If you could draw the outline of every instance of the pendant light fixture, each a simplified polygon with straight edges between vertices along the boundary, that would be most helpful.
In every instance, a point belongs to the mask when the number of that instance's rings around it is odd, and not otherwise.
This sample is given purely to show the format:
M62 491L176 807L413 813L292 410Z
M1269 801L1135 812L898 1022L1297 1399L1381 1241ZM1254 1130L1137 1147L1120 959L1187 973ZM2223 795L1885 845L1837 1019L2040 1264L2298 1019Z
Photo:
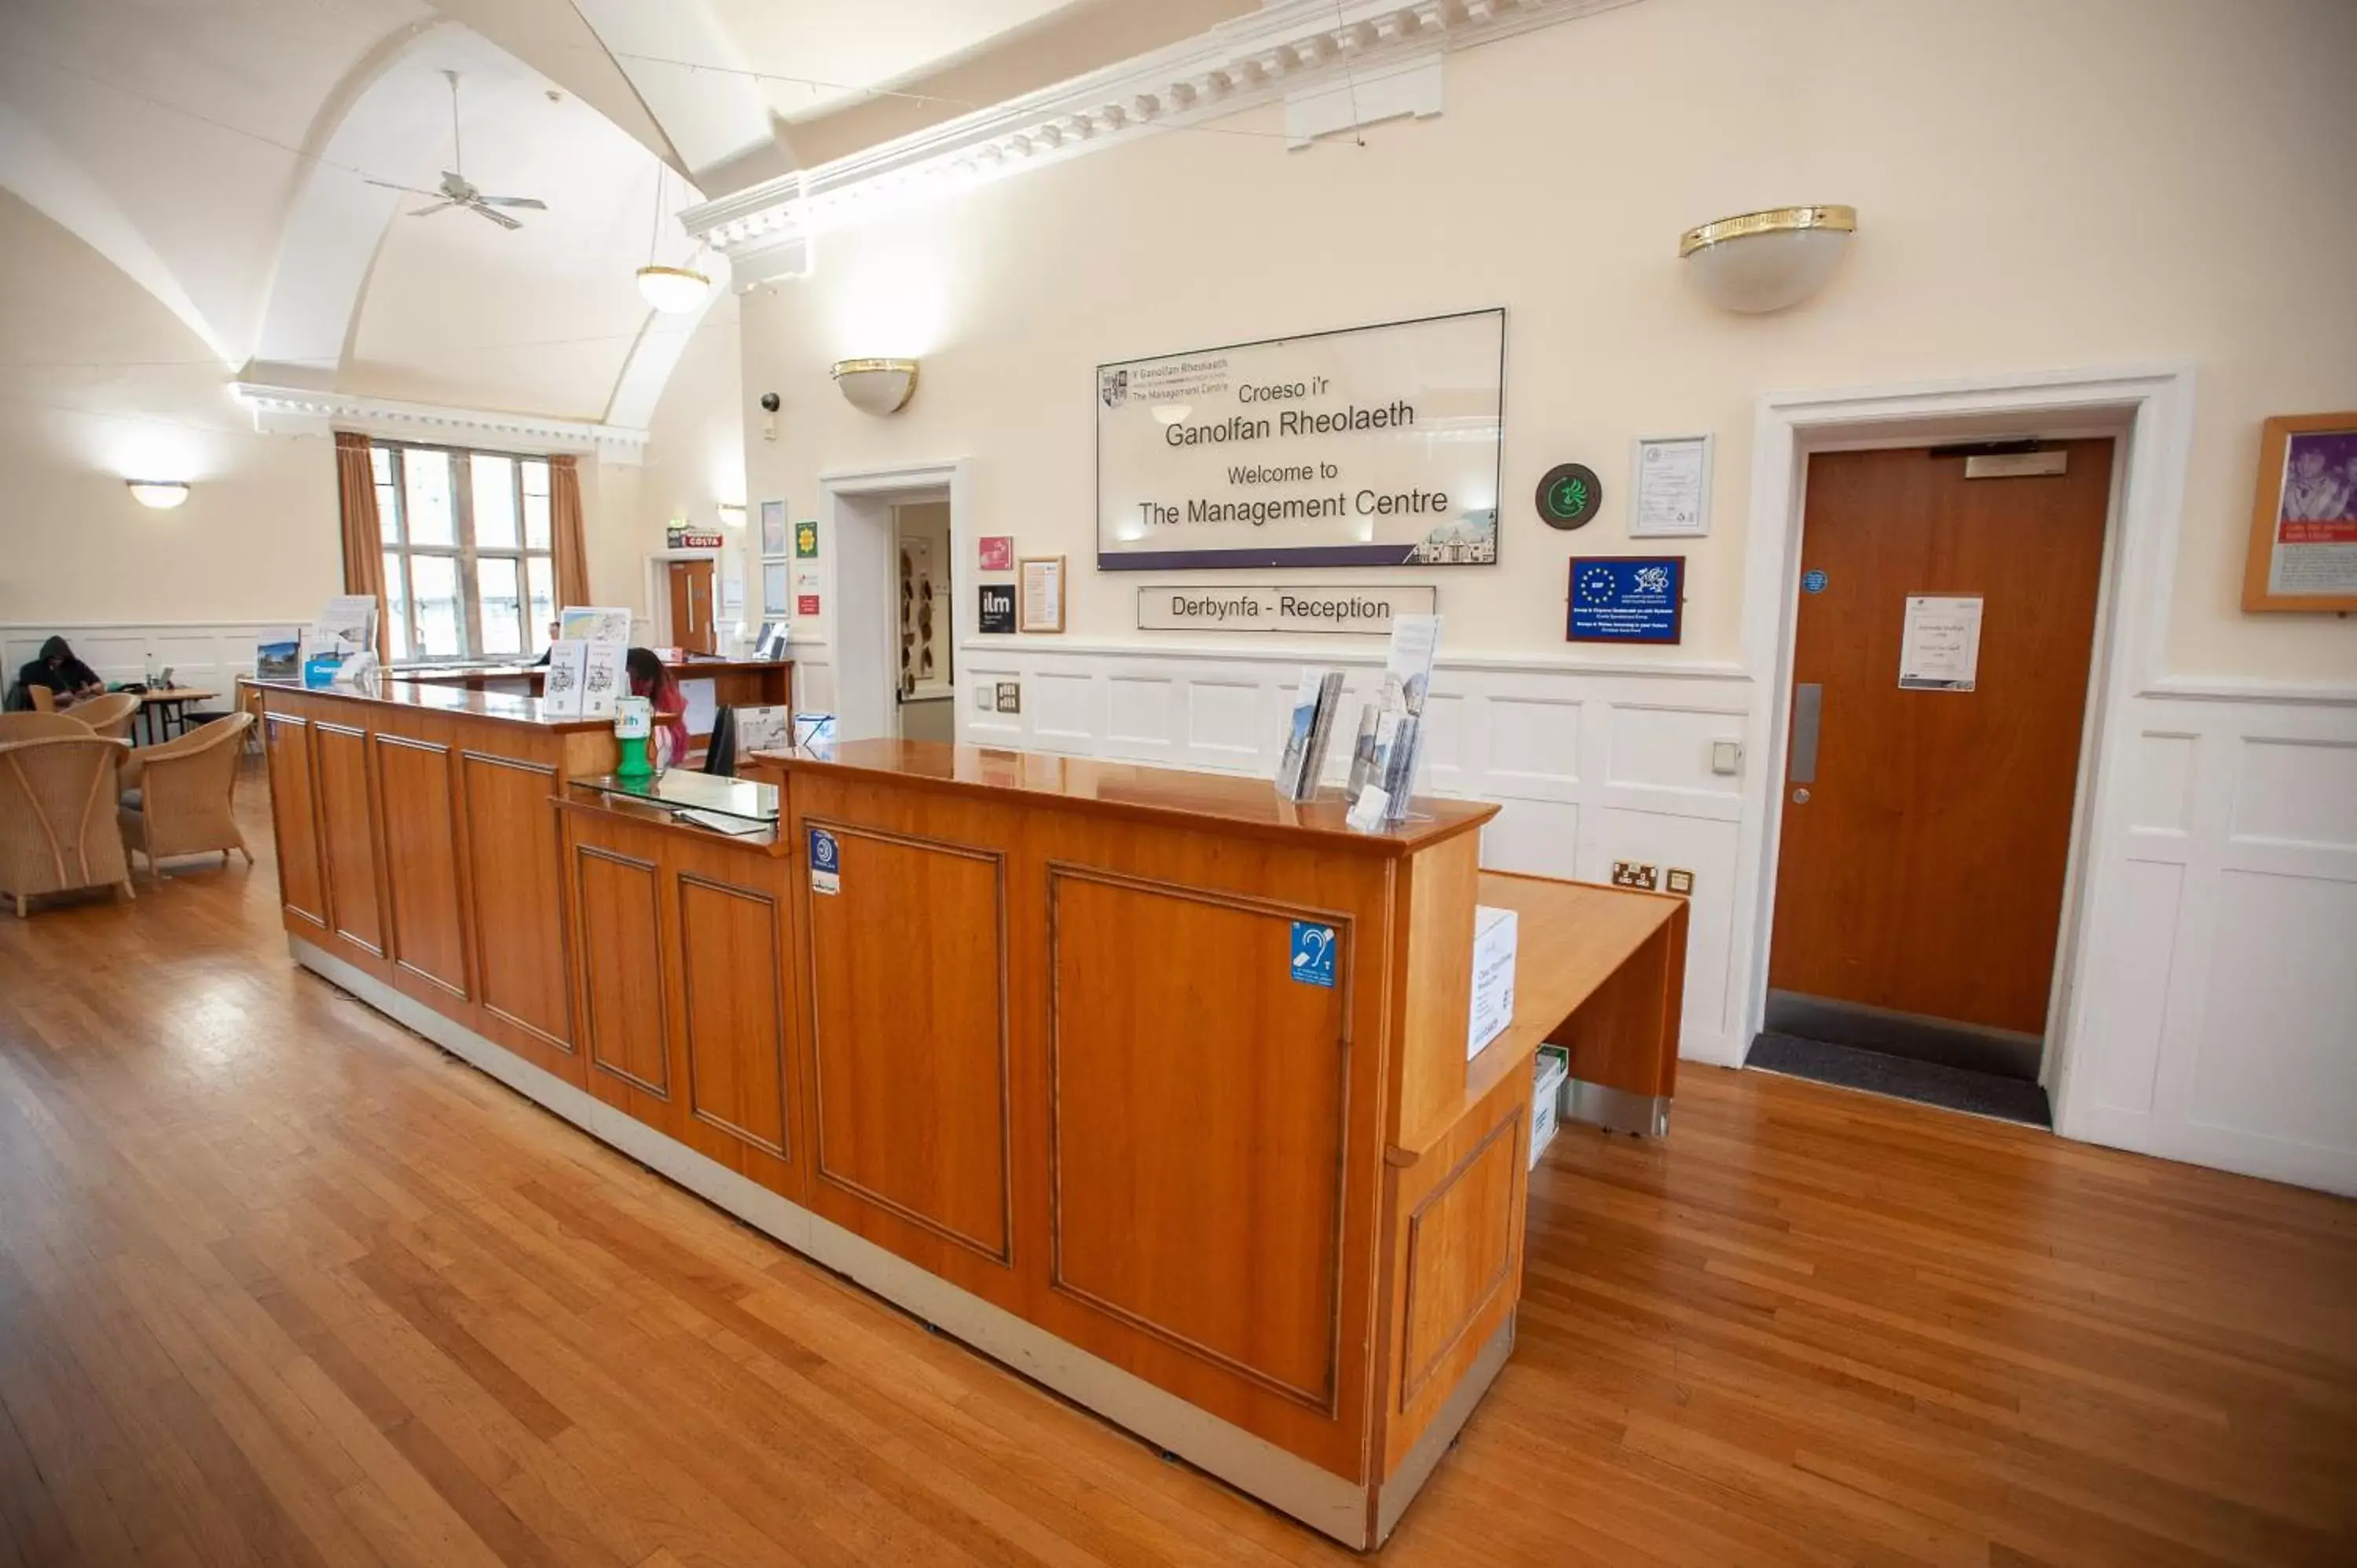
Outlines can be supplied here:
M659 312L675 314L694 310L702 306L712 285L709 275L688 267L659 265L654 259L660 242L666 167L659 160L653 230L651 235L649 263L637 270L636 278L639 290L647 306Z

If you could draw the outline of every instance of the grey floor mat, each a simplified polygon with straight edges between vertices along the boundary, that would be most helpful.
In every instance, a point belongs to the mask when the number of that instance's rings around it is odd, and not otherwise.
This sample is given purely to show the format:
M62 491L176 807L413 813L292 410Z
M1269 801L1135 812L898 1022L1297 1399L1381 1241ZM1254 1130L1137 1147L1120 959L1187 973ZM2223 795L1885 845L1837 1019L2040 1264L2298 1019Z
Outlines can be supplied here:
M1755 1038L1745 1065L1840 1087L1879 1093L1965 1112L2050 1129L2050 1112L2044 1089L2033 1082L1773 1033L1762 1033Z

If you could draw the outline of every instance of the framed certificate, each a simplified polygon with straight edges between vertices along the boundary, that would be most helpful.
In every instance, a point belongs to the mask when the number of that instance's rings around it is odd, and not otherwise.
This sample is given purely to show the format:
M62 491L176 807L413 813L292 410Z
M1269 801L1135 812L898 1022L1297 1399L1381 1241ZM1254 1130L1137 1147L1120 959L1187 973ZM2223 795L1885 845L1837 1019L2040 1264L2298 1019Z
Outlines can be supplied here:
M1018 590L1019 630L1028 633L1061 633L1065 628L1065 556L1032 557L1020 559Z
M2265 423L2242 602L2245 612L2344 612L2357 609L2357 411L2269 418Z

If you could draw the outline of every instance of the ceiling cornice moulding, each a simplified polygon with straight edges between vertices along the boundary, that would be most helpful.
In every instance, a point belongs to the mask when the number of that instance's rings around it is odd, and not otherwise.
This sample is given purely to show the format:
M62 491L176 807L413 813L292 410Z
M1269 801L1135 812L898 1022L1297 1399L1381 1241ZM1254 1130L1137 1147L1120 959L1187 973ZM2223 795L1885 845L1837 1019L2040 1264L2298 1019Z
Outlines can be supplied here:
M1299 89L1341 83L1348 73L1372 70L1636 4L1636 0L1278 0L1256 13L1222 24L1203 36L965 115L833 162L772 179L682 212L687 231L729 256L739 285L808 272L811 239L877 215L1103 148L1281 100Z
M233 395L252 412L256 430L264 434L327 435L337 429L355 430L387 438L535 454L573 453L593 455L605 461L633 467L640 464L649 437L647 430L597 423L426 404L353 395L327 391L241 381L232 384Z

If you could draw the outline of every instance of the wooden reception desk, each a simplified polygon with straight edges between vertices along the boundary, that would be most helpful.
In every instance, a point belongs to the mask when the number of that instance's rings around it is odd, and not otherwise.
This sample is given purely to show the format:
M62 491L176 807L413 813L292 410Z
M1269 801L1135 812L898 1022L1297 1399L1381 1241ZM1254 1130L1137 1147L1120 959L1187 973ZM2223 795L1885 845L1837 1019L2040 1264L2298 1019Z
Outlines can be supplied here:
M263 687L291 947L299 961L660 1171L1013 1367L1353 1547L1380 1543L1510 1354L1519 1292L1534 1050L1555 1036L1592 1072L1641 1067L1631 1088L1667 1093L1683 968L1684 901L1479 871L1477 831L1494 806L1424 800L1430 817L1374 836L1348 832L1338 802L1285 803L1263 780L918 743L848 742L829 760L763 755L745 773L775 787L776 829L731 837L583 784L609 763L611 738L537 715ZM1469 969L1476 899L1521 912L1515 1022L1469 1064ZM1336 933L1330 984L1297 972L1296 926ZM832 891L813 886L813 832L836 846Z

